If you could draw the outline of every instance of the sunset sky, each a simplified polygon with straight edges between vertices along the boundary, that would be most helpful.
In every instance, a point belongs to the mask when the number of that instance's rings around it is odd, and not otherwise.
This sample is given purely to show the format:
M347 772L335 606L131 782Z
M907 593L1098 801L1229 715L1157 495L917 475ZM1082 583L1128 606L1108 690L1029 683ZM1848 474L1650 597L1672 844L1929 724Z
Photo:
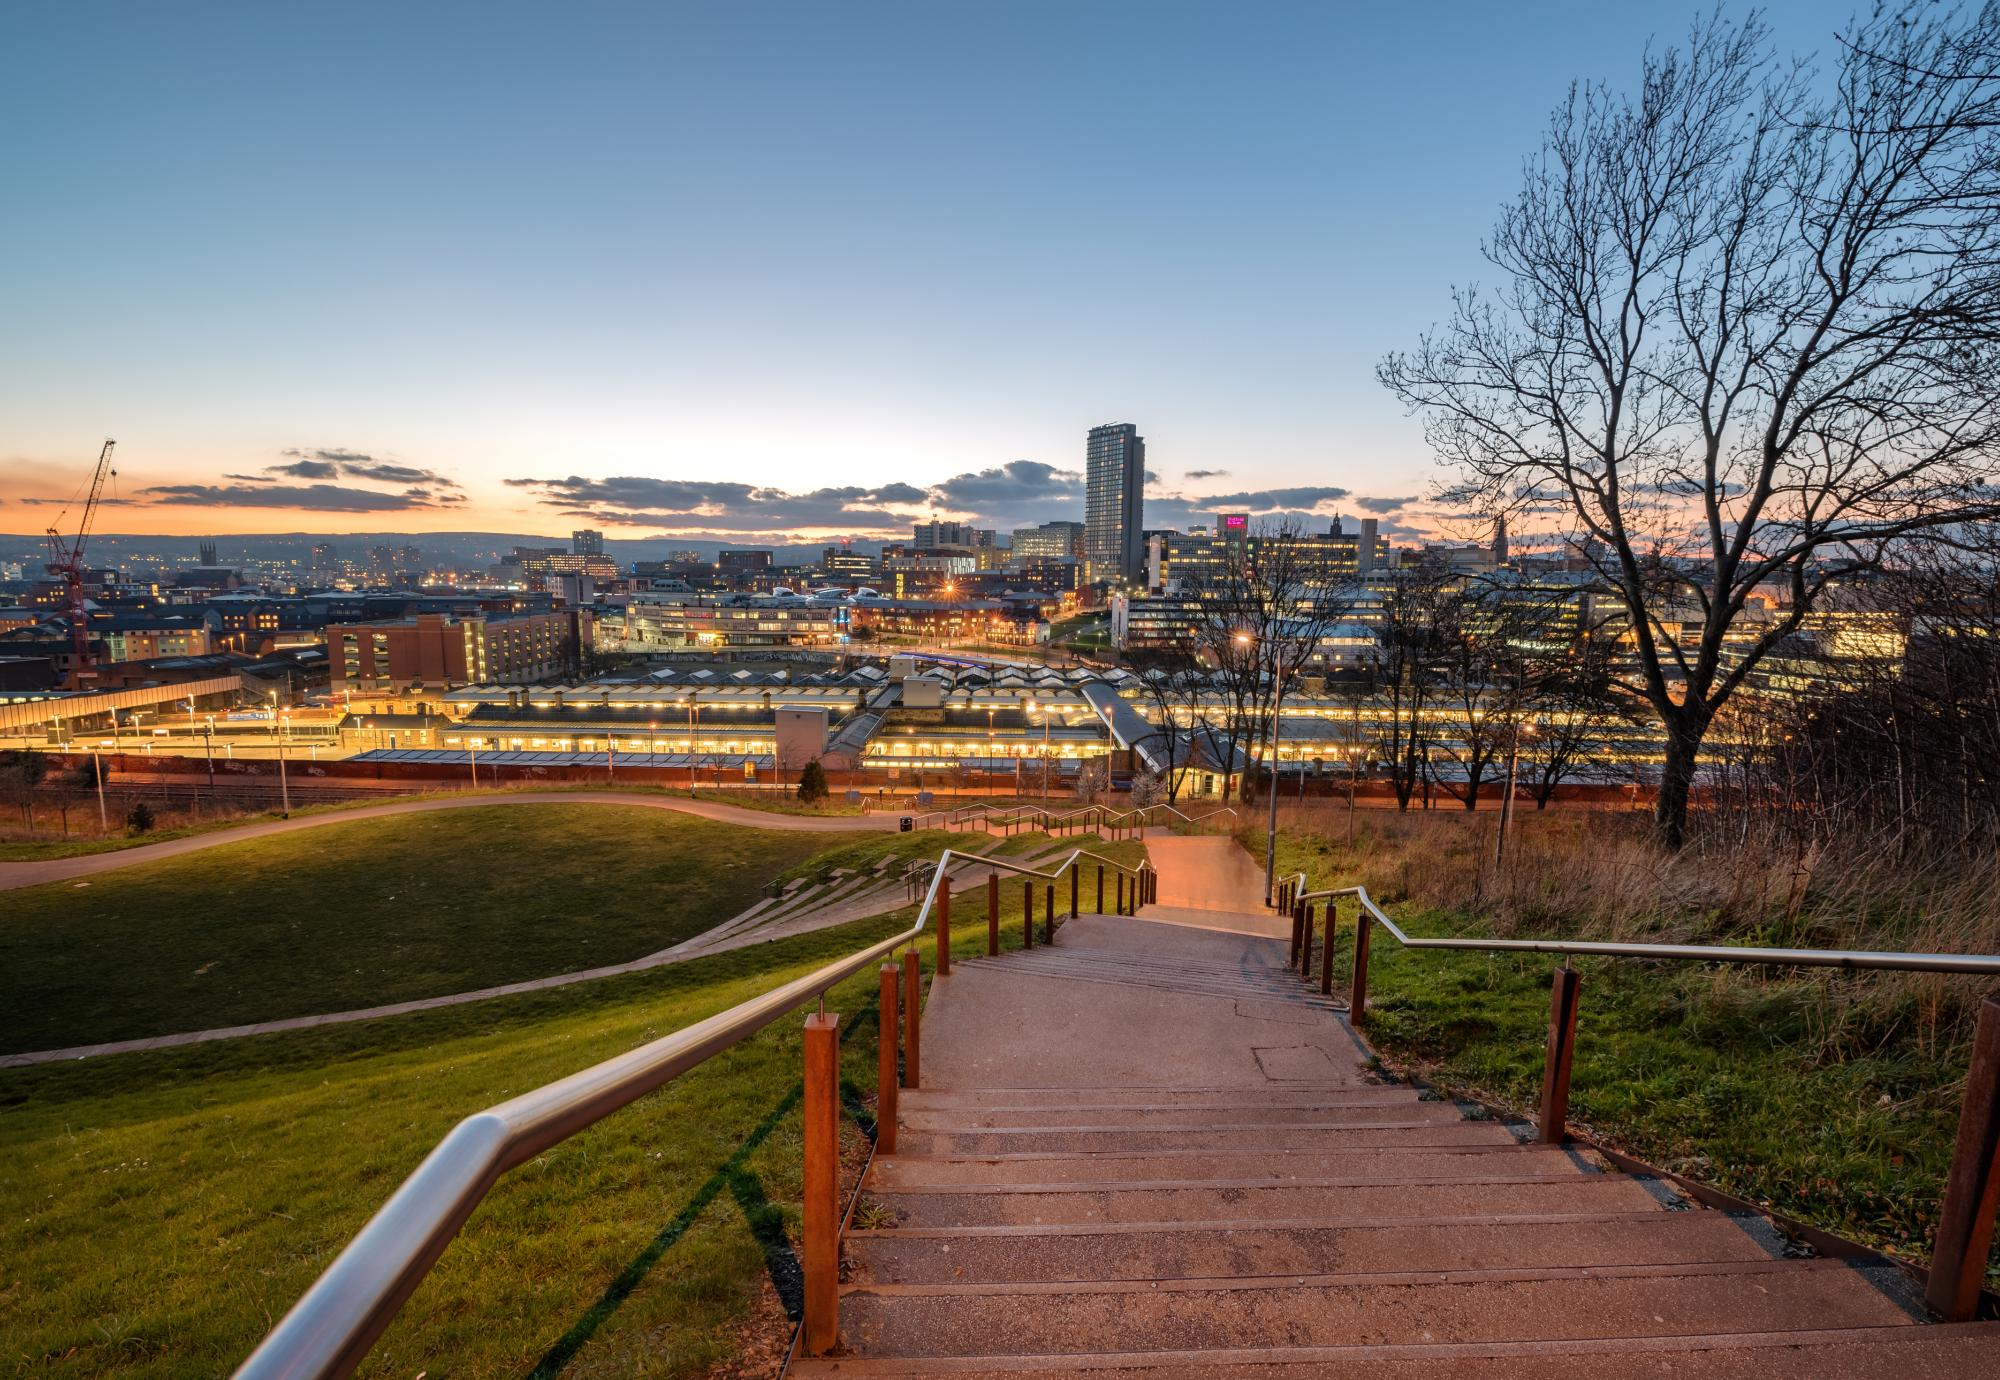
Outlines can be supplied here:
M1648 36L1679 33L1695 10L1578 3L1286 7L1144 4L284 7L12 5L0 24L0 532L36 533L108 436L119 439L117 497L99 530L144 533L477 529L766 539L893 535L931 512L1001 526L1080 514L1083 435L1093 423L1136 421L1149 441L1148 525L1183 525L1219 508L1381 516L1394 532L1436 528L1422 437L1371 377L1374 362L1444 313L1452 285L1480 277L1478 243L1571 77L1631 79ZM1781 42L1823 47L1839 11L1794 1L1771 9Z

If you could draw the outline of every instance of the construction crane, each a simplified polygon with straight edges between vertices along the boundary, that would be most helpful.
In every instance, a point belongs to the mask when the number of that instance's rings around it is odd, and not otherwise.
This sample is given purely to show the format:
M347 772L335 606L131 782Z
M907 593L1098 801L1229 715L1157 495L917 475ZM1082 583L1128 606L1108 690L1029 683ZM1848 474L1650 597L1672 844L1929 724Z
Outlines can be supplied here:
M83 504L74 537L65 537L61 530L70 508L66 506L45 533L51 559L45 569L64 583L73 647L73 667L70 678L71 688L78 688L95 673L90 669L90 640L84 588L86 569L84 562L86 545L106 477L116 475L110 464L115 440L105 439L87 490L83 492Z

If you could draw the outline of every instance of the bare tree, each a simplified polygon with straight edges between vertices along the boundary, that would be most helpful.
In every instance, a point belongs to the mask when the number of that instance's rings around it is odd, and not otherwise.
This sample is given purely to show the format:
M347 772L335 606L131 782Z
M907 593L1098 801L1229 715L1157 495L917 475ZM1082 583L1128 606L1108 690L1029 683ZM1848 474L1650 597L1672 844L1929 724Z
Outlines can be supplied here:
M1490 509L1551 515L1623 602L1636 685L1665 726L1666 747L1655 824L1665 846L1681 845L1703 737L1726 702L1837 581L1879 566L1900 540L1996 512L1991 463L2000 415L2000 4L1946 11L1913 1L1872 17L1841 42L1827 74L1776 60L1761 20L1702 22L1683 47L1647 56L1635 97L1595 85L1572 89L1484 252L1501 277L1496 292L1459 291L1448 323L1378 369L1382 382L1424 416L1429 440L1457 481L1449 491ZM1783 596L1781 616L1745 633L1743 610L1761 588Z

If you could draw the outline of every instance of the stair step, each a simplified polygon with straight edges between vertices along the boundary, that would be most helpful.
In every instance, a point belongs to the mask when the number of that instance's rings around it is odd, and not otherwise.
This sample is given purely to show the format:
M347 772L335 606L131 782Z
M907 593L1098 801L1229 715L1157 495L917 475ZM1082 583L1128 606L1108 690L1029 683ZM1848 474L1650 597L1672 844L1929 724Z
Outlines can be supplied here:
M1653 1212L1582 1219L1492 1222L1452 1218L1341 1226L1286 1224L1202 1227L1165 1223L1112 1227L996 1229L974 1234L944 1230L851 1232L845 1241L855 1283L886 1284L1173 1279L1703 1263L1770 1259L1779 1240L1759 1219L1742 1220L1720 1212Z
M961 1107L904 1111L901 1125L913 1130L955 1134L983 1130L1051 1129L1076 1131L1137 1127L1166 1131L1224 1127L1241 1131L1285 1125L1335 1127L1463 1121L1464 1113L1452 1102L1411 1099L1398 1103L1367 1103L1351 1106L1250 1104L1094 1106L1011 1109L977 1109Z
M841 1307L843 1339L859 1355L931 1356L1133 1350L1164 1345L1192 1349L1253 1345L1321 1346L1567 1340L1814 1329L1830 1318L1866 1326L1916 1325L1909 1313L1864 1273L1840 1261L1764 1261L1700 1265L1634 1266L1599 1269L1466 1271L1305 1277L1284 1281L1177 1280L1092 1283L861 1286L844 1290Z
M1492 1176L1443 1178L1429 1182L1396 1181L1329 1184L1208 1181L985 1186L975 1190L871 1190L871 1197L897 1215L898 1225L942 1227L1109 1222L1184 1222L1404 1216L1479 1218L1498 1213L1636 1211L1663 1206L1647 1182L1632 1176L1569 1174L1515 1179Z
M932 1087L902 1091L900 1104L904 1111L931 1111L952 1107L997 1110L1041 1108L1088 1108L1130 1106L1353 1106L1398 1105L1425 1100L1415 1089L1391 1085L1333 1084L1319 1086L1288 1084L1248 1087L1163 1087L944 1089Z
M1580 1152L1537 1144L1512 1143L1458 1146L1390 1146L1343 1150L1125 1151L1085 1155L1049 1153L979 1156L879 1155L869 1170L867 1185L884 1189L1135 1180L1319 1179L1363 1176L1384 1179L1453 1177L1463 1173L1506 1172L1579 1173L1607 1167Z
M1275 1149L1326 1149L1403 1144L1459 1145L1512 1143L1519 1139L1505 1124L1488 1121L1436 1121L1385 1118L1370 1125L1319 1123L1281 1126L1235 1123L1177 1129L1157 1127L1104 1127L1096 1129L1021 1128L938 1132L911 1130L900 1138L905 1153L951 1155L1053 1151L1084 1153L1107 1151L1194 1149L1231 1150L1244 1148L1248 1134L1255 1134L1255 1145Z
M1086 1375L1092 1380L1326 1380L1519 1380L1526 1375L1538 1380L1992 1380L2000 1323L1943 1326L1831 1329L1669 1337L1635 1340L1532 1341L1451 1345L1274 1347L1056 1355L795 1359L788 1373L801 1379L938 1376L959 1380L1010 1380L1026 1373Z

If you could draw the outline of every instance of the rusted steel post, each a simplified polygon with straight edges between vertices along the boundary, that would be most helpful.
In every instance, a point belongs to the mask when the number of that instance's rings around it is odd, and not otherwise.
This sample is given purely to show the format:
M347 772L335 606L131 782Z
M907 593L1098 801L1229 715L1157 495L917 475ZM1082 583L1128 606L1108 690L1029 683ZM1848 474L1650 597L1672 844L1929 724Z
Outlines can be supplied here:
M920 1085L921 976L919 954L912 947L904 953L902 960L904 987L904 1067L903 1088L916 1090Z
M1357 1027L1365 1024L1366 1014L1369 946L1371 922L1366 910L1362 909L1358 914L1350 997L1350 1024Z
M937 898L936 917L936 954L935 971L938 976L948 975L950 968L950 917L951 883L947 874L940 881Z
M1116 889L1115 894L1115 909L1117 914L1121 915L1125 914L1125 877L1121 871L1115 878Z
M1543 1143L1560 1144L1567 1140L1566 1124L1577 1017L1579 973L1567 964L1554 972L1553 978L1538 1139Z
M1079 912L1080 864L1073 862L1069 869L1069 917L1075 920Z
M1096 866L1096 901L1095 912L1100 915L1104 914L1104 899L1105 895L1104 880L1104 867L1101 863Z
M834 1348L838 1333L839 1170L838 1013L816 1012L805 1021L803 1112L803 1267L804 1281L802 1349L806 1355L823 1355Z
M1954 1152L1940 1215L1926 1295L1929 1305L1947 1322L1974 1322L2000 1204L2000 998L1988 996L1979 1009Z
M1302 940L1302 931L1303 919L1300 913L1295 910L1291 913L1291 935L1289 957L1289 964L1294 967L1298 966Z
M1023 881L1023 922L1024 948L1033 949L1035 941L1033 918L1033 881Z
M892 1154L896 1152L898 1087L899 1072L898 1063L898 990L899 970L895 961L884 961L879 970L879 1009L878 1102L876 1116L876 1149L878 1154Z
M1310 980L1315 949L1315 918L1313 906L1309 903L1295 903L1303 917L1303 948L1302 961L1299 974L1302 980Z
M1051 882L1045 886L1045 910L1044 914L1045 926L1044 934L1046 943L1053 944L1055 931L1055 884Z
M1322 964L1320 984L1320 992L1325 995L1331 995L1333 988L1335 939L1336 935L1336 912L1334 900L1328 897L1325 906L1326 940L1322 955Z
M988 936L989 956L997 956L1000 951L999 909L999 877L997 872L989 872L987 880Z

